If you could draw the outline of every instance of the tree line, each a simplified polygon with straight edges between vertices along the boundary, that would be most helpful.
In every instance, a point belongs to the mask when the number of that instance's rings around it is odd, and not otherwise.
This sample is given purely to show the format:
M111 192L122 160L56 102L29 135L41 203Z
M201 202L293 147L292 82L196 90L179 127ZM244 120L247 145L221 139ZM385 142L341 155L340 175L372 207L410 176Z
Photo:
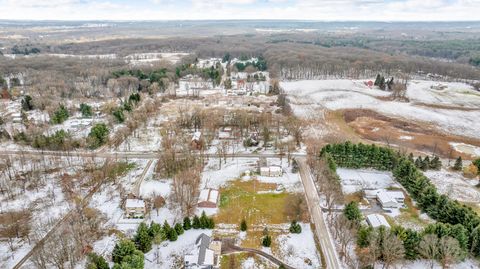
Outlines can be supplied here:
M352 168L372 168L380 170L391 171L396 179L408 192L411 197L416 200L419 207L433 219L439 222L435 228L427 228L427 230L438 230L440 234L444 234L447 227L454 227L451 235L455 238L460 238L467 237L467 239L458 240L463 250L468 251L475 256L480 256L480 217L469 207L452 200L445 195L440 195L435 187L409 157L391 149L374 145L354 144L349 142L338 144L331 144L322 148L319 155L331 157L338 166Z

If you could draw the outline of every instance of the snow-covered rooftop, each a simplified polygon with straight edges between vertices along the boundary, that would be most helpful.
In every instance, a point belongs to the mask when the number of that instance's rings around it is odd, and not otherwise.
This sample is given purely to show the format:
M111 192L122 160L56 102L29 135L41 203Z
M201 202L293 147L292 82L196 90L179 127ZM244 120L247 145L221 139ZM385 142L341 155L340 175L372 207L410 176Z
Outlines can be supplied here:
M370 226L371 226L374 228L380 227L381 226L385 226L386 228L390 228L390 226L386 220L385 217L379 214L369 214L371 215L367 215L366 219Z
M137 199L127 199L126 202L126 207L129 208L134 208L145 207L145 202L143 200Z

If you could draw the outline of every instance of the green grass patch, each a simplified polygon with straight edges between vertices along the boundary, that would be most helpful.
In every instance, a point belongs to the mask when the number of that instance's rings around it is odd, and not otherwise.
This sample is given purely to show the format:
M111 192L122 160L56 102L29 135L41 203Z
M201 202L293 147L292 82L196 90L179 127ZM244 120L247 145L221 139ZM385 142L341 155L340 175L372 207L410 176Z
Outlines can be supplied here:
M263 183L256 180L244 181L237 180L231 182L225 187L220 189L220 199L219 212L216 218L216 223L240 224L241 220L245 218L248 224L278 224L288 222L285 212L285 205L287 201L287 197L292 194L283 192L281 193L257 193L261 191L270 191L275 190L277 184Z

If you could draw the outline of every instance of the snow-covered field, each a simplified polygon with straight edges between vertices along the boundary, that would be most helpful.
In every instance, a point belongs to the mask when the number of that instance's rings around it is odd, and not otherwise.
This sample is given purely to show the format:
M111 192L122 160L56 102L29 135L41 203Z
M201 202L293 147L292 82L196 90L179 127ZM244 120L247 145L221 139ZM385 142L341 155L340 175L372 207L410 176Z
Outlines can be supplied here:
M341 179L342 191L346 194L354 193L366 189L384 189L390 187L400 187L400 185L395 182L390 172L384 172L373 170L356 170L352 169L338 168L337 173Z
M213 235L212 234L212 230L198 230L190 229L192 230L185 231L185 233L179 236L177 241L173 242L167 241L163 242L159 245L154 245L151 251L145 254L145 268L156 268L160 269L175 268L181 268L184 255L188 254L192 254L195 249L195 242L198 237L203 233L209 236ZM155 257L159 257L158 259Z
M480 116L480 93L475 91L469 85L458 83L442 83L448 87L440 91L429 88L440 83L429 81L411 81L408 86L407 94L410 99L410 103L381 100L377 97L387 97L390 93L366 86L363 81L357 80L305 80L300 81L284 82L281 85L289 95L295 113L303 117L310 117L309 110L298 106L315 106L332 110L355 108L370 109L390 116L430 123L454 134L480 138L480 125L477 120ZM467 111L459 109L432 107L448 103L453 104L458 107L475 108ZM418 103L427 103L430 107ZM322 113L317 111L317 115Z
M245 180L248 180L254 177L261 182L278 184L283 186L288 191L293 192L304 191L298 174L291 173L291 167L289 166L286 157L281 160L278 158L268 158L267 161L269 165L278 165L282 167L284 174L280 177L268 177L257 175L253 175L249 177L240 177L247 171L256 172L258 158L236 158L234 159L227 159L227 163L222 162L220 170L219 167L219 163L218 159L210 159L202 174L202 181L201 186L207 188L212 188L217 189L224 185L229 181L241 178Z
M464 178L461 174L457 172L453 172L443 169L439 171L429 171L423 172L437 188L440 193L448 196L453 199L464 202L476 203L480 203L480 193L475 186L478 182L478 180L472 180Z
M480 147L475 146L467 144L461 143L455 143L453 142L449 144L457 151L473 156L471 157L480 157Z
M118 148L111 150L120 151L155 151L160 149L161 145L162 137L160 132L161 130L161 124L167 120L163 116L158 116L149 120L148 120L147 124L142 126L136 130L135 130L133 134L126 138Z
M312 268L320 268L321 266L320 258L319 253L317 253L314 239L314 235L310 228L310 225L302 223L302 232L299 234L286 234L280 235L277 239L280 248L278 257L289 265L295 268L303 268L307 269Z

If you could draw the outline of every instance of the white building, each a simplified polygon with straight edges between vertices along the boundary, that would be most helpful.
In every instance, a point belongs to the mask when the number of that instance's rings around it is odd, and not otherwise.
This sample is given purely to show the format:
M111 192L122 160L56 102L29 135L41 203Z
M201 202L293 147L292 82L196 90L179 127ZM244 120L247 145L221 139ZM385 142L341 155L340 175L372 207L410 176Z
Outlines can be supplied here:
M386 220L385 217L379 214L369 214L371 215L367 215L366 220L369 225L374 228L379 228L377 227L383 226L387 228L390 228L390 226Z
M139 199L126 199L125 206L125 214L127 218L141 218L145 216L146 210L145 202L143 200Z
M195 244L196 246L195 252L184 257L185 268L194 269L207 269L218 268L219 260L221 253L221 241L214 241L207 235L202 233L196 240Z
M383 189L378 189L380 190L366 190L364 191L366 199L375 199L379 202L383 209L388 210L399 208L403 206L405 201L405 196L403 192L401 191L391 191Z
M379 191L381 192L377 193L377 199L380 204L384 210L387 210L396 209L400 207L400 204L391 196L390 196L388 192L384 191Z

